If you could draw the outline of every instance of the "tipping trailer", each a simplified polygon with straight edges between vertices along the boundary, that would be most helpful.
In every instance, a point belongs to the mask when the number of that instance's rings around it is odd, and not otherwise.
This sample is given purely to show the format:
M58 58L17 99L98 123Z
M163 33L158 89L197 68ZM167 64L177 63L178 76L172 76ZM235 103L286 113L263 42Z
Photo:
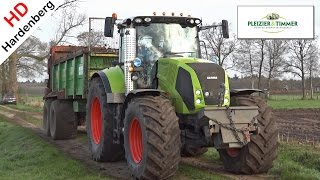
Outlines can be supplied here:
M88 84L92 75L98 71L112 66L112 62L118 59L118 49L92 48L90 53L88 47L74 46L56 46L51 48L50 57L48 61L48 71L49 79L48 79L44 97L45 101L43 112L43 123L46 134L54 139L66 139L74 137L77 129L77 126L83 124L85 121L86 103L88 90Z
M137 16L120 20L114 15L105 19L105 37L112 37L116 34L120 40L119 47L119 56L112 50L93 49L90 53L82 47L56 47L52 49L52 55L49 61L49 72L50 76L45 97L44 116L44 128L47 134L56 139L70 138L74 136L77 125L86 120L86 127L91 155L93 160L111 162L120 160L125 157L131 174L134 179L165 179L174 175L177 170L182 156L195 156L205 153L208 147L213 147L218 150L225 169L231 172L249 174L266 172L271 168L277 152L277 131L271 110L263 99L251 94L262 91L254 89L229 89L229 78L225 70L217 64L201 58L199 32L211 29L221 30L224 38L228 38L228 22L224 19L221 24L210 26L202 26L202 20L194 17L174 16ZM116 26L117 34L113 32ZM59 56L69 55L63 58Z

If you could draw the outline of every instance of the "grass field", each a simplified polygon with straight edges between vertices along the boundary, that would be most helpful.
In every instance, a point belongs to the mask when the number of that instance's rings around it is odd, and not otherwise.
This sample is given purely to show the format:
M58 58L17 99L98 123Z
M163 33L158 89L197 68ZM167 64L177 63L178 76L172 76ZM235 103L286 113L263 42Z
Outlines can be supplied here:
M278 150L278 157L274 164L274 166L269 173L272 174L279 175L281 179L300 179L298 180L307 179L320 179L320 147L316 148L312 146L307 145L285 144L281 144Z
M268 174L272 176L280 177L280 179L289 179L287 180L296 179L300 179L298 180L307 179L320 179L320 148L316 148L312 146L306 145L302 145L281 143L278 149L278 157L274 163L274 167L270 170ZM209 151L200 157L203 161L210 162L221 163L219 160L219 155L216 149L210 148Z
M293 100L274 100L270 99L272 100L267 100L269 106L273 107L275 109L287 109L304 108L320 108L320 100L297 100L299 99Z
M12 179L89 179L107 179L96 172L89 171L85 166L74 160L65 156L50 144L42 140L41 138L25 129L9 123L3 120L4 118L0 116L0 179L4 179L8 180Z

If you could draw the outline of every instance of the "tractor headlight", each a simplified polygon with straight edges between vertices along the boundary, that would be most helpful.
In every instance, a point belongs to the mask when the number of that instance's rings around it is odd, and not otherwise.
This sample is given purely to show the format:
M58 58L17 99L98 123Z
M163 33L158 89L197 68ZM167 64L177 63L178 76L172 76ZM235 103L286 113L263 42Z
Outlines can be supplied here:
M196 101L196 104L200 104L201 102L200 98L199 100L198 98Z
M135 58L133 61L134 66L136 67L140 67L142 63L141 59L139 58Z
M200 90L196 90L195 93L196 95L200 95L201 93L201 91Z
M137 73L132 73L131 78L132 81L137 81L138 79L139 78Z

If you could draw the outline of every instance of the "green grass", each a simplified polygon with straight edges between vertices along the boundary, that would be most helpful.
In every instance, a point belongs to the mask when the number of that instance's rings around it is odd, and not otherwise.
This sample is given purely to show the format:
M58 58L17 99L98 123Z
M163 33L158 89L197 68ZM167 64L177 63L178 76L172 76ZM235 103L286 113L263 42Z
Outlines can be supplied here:
M32 112L42 112L42 108L28 105L26 104L17 103L17 105L5 105L11 108L23 111Z
M320 179L320 149L307 145L282 144L280 144L278 151L278 157L274 164L274 166L269 172L269 174L279 175L281 179L300 179L298 180L305 179Z
M12 113L17 115L24 120L37 126L40 127L42 126L42 119L38 119L29 114L25 112L15 112L11 110L5 109L7 108L0 107L0 110L3 111Z
M208 151L206 153L199 157L202 160L209 163L212 162L213 162L221 164L223 163L220 161L220 157L218 151L214 148L208 148Z
M8 180L12 179L91 179L103 179L107 178L102 176L97 172L89 171L85 166L76 161L71 159L60 152L51 145L43 140L39 137L28 130L22 128L2 120L5 118L0 117L0 179L4 179Z
M275 109L287 109L304 108L320 108L320 100L267 100L269 106L270 106Z

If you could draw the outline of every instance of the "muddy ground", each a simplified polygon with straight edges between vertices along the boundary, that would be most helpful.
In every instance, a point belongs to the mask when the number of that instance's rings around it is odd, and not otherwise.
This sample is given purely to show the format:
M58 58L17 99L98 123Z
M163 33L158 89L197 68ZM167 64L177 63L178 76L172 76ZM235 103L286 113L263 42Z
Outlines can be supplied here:
M274 110L274 114L279 131L279 138L284 141L286 141L288 136L290 141L292 139L297 140L303 142L309 141L314 141L315 143L320 142L320 109L294 109L290 110Z
M62 151L73 158L82 162L91 169L99 171L104 175L118 179L130 179L130 175L125 160L114 163L99 163L92 160L86 143L78 139L58 141L54 141L47 137L42 130L42 129L32 124L25 121L15 113L19 111L6 107L6 111L0 111L0 113L6 116L12 120L17 124L32 130L34 132L54 145ZM289 133L292 137L296 136L302 139L308 138L312 138L315 140L320 141L320 109L298 109L294 110L275 110L274 115L279 129L280 135ZM271 177L265 174L259 175L253 175L249 176L245 175L236 175L225 172L223 165L212 162L214 164L203 162L196 158L183 158L182 163L223 175L232 179L250 180L253 179L278 179L275 177ZM41 113L29 113L37 119L42 119ZM79 136L84 136L82 131L80 131Z

